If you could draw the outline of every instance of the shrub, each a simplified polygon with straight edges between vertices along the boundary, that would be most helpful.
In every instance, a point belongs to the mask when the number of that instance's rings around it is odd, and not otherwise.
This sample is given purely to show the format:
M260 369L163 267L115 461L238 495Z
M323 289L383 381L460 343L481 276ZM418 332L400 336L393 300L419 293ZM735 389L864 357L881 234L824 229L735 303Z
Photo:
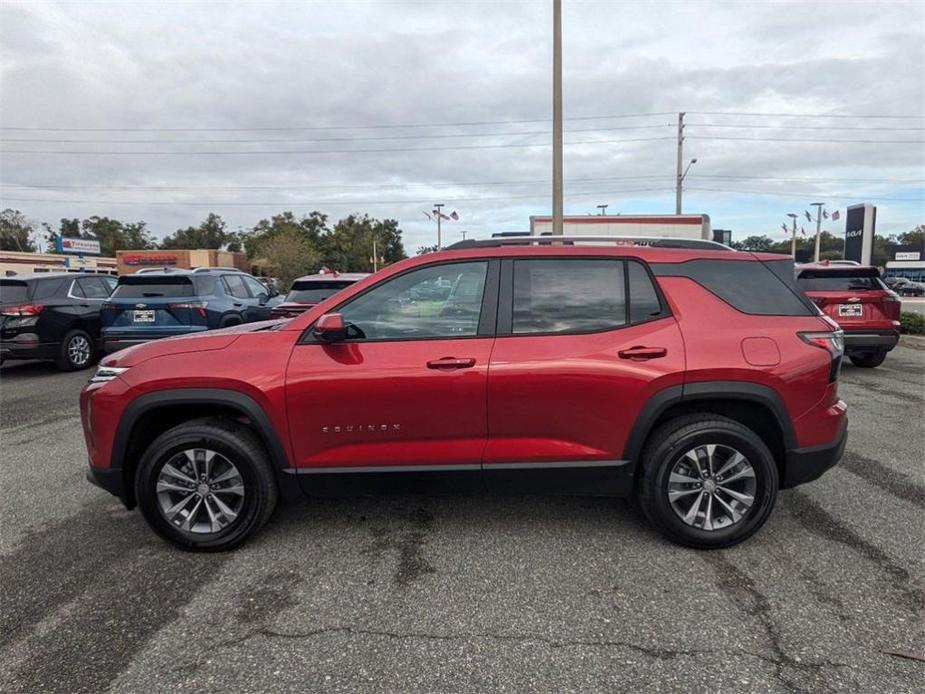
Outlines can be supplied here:
M925 316L917 313L909 312L902 312L900 317L901 327L901 332L905 334L920 335L925 334Z

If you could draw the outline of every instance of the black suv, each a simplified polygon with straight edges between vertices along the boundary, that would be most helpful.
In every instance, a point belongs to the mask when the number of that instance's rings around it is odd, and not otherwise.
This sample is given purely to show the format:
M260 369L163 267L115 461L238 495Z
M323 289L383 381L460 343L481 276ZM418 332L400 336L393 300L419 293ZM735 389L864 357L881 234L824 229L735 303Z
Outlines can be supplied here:
M92 363L100 347L100 307L116 287L117 279L108 275L65 273L33 273L14 276L0 279L0 361L8 359L29 359L54 360L61 370L76 370L85 368Z

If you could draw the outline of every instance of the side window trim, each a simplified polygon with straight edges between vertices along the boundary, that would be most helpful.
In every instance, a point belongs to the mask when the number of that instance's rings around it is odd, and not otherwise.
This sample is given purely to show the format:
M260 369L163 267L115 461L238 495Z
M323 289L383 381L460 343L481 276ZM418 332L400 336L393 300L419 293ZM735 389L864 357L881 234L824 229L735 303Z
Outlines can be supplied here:
M85 300L86 298L85 294L81 286L77 283L77 279L71 280L71 282L66 295L69 298L81 300Z
M475 258L454 259L412 267L406 271L389 277L342 301L331 309L329 313L338 313L345 306L388 282L420 269L471 262L482 262L487 263L486 277L481 306L478 327L475 335L435 337L352 339L344 340L348 344L380 343L389 342L418 342L440 340L461 340L482 339L495 336L496 332L498 305L498 292L500 260L496 258L474 257ZM314 338L312 322L301 334L296 344L322 344Z

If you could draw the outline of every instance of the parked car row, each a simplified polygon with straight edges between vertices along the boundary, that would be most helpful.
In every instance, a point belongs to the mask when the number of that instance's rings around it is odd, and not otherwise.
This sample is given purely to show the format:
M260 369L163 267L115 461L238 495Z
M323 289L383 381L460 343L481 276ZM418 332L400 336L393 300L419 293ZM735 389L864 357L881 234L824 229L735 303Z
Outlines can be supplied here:
M54 361L63 371L87 368L102 351L107 353L152 340L276 318L293 316L367 275L330 273L299 278L283 302L273 286L268 287L251 275L232 268L199 268L192 270L148 270L115 278L107 275L63 273L34 273L0 279L0 359L33 359Z

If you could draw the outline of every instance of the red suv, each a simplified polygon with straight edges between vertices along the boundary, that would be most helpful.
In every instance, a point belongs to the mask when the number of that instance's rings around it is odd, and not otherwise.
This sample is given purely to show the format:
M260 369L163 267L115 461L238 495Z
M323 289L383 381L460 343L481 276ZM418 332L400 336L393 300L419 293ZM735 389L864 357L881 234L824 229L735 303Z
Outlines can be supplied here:
M897 294L889 289L881 279L878 269L874 267L823 263L801 265L797 269L797 283L817 306L844 330L845 352L855 366L871 368L879 366L884 360L887 353L895 347L899 339L901 301Z
M778 490L811 481L840 460L846 437L846 406L836 395L842 347L841 333L795 285L792 261L781 256L731 251L711 242L652 242L648 245L574 245L518 238L465 244L403 261L357 283L291 320L252 324L141 345L107 357L81 395L81 413L90 460L89 478L141 511L156 532L184 549L219 550L236 546L266 522L278 500L306 495L407 488L425 482L427 488L636 496L651 523L675 542L706 549L740 543L762 526L773 508Z

